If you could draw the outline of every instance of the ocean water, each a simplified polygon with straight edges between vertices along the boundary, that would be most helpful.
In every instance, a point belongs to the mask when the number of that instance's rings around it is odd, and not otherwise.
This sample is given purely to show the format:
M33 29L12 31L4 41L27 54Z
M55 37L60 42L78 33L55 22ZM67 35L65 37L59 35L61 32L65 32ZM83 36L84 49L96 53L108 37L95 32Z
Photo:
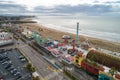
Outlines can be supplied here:
M83 35L97 38L104 39L117 42L120 42L120 17L113 17L107 16L109 17L103 16L38 16L32 20L39 22L38 23L45 26L46 27L47 27L58 30L68 32L75 34L76 34L76 30L77 22L79 22L79 35Z

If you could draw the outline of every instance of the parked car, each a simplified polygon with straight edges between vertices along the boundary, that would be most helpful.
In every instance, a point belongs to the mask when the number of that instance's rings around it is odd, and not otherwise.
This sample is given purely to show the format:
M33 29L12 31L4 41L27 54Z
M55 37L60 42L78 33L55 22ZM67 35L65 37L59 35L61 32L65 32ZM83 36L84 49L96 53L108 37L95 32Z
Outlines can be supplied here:
M15 74L14 72L14 76L16 76L20 75L20 72L16 72Z
M19 59L23 59L24 57L23 56L19 56Z
M13 65L9 63L10 64L5 65L5 69L7 69L11 67Z
M20 62L25 62L27 60L24 58L20 60L22 61Z
M22 78L22 75L21 74L17 76L16 79L18 79Z
M14 69L14 68L12 65L11 67L6 70L10 71Z
M17 68L16 70L15 68L11 70L10 73L12 73L12 74L16 72L17 72Z

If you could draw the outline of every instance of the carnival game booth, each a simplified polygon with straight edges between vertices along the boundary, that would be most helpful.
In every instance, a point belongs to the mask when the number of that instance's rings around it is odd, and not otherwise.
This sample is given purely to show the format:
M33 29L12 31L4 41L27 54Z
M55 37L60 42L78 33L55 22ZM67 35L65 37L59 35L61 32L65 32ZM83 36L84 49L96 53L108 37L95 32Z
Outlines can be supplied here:
M53 47L53 40L50 39L46 41L45 46L48 47Z
M56 49L50 49L52 55L56 58L61 57L63 53L59 51Z
M48 39L45 41L45 47L49 47L58 48L60 43L58 40Z
M70 55L63 55L65 56L61 56L63 57L61 58L63 62L64 62L70 65L71 64L73 64L73 57Z

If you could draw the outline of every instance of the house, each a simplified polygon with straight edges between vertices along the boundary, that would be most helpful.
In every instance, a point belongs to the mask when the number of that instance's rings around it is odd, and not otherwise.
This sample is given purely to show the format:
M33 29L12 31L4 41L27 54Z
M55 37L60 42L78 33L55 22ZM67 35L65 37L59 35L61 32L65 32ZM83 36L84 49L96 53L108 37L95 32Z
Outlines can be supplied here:
M9 44L13 44L13 40L12 35L6 32L0 32L0 46L9 45Z

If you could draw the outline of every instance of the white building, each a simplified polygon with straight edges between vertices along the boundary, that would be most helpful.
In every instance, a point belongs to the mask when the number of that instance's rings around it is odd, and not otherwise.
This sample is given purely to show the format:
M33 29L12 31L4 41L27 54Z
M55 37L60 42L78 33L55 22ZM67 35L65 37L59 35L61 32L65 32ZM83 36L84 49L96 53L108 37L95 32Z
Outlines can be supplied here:
M12 44L13 43L13 39L11 34L6 32L0 32L0 46L9 45L7 44Z

